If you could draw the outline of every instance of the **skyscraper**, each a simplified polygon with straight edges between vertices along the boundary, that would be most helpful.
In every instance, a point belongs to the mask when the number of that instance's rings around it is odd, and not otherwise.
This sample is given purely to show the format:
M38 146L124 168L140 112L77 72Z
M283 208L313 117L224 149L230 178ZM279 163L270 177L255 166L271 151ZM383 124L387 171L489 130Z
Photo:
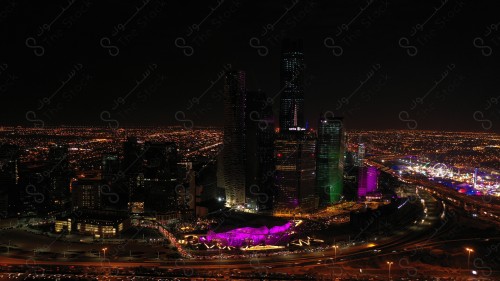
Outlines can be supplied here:
M315 186L316 160L315 156L316 148L316 140L314 135L304 129L304 57L302 51L302 41L286 39L283 43L280 70L281 86L280 109L279 117L280 131L275 142L276 160L275 187L276 191L275 202L275 209L281 210L298 208L305 210L317 208L318 203Z
M303 49L301 40L297 40L285 39L282 46L282 51L280 75L280 87L281 91L280 104L280 115L279 117L280 131L287 131L291 128L304 127L305 124L304 119L304 60Z
M358 197L361 199L367 195L376 191L378 186L378 173L379 173L376 167L370 166L364 166L359 168L358 185Z
M342 118L325 116L319 119L318 130L318 134L316 160L316 166L317 170L316 175L316 182L317 192L320 201L320 205L323 206L339 201L342 194L343 188L344 148L344 132Z
M144 174L145 178L154 179L177 180L179 176L177 163L178 163L177 147L175 143L171 142L160 143L154 142L146 142L144 146L148 149L144 151L143 161L144 165Z
M362 167L364 166L365 151L366 151L365 145L362 143L361 142L358 146L357 161L357 165L355 166Z
M142 171L143 151L143 143L138 141L137 137L128 137L126 142L123 144L124 158L123 163L121 170L124 175L128 175L132 176L136 175Z
M260 91L251 91L247 92L246 120L246 170L247 202L251 208L261 211L272 210L274 163L274 119L272 109L272 105L267 103L267 96L264 92Z
M50 180L49 185L49 193L48 191L49 198L48 205L49 209L54 208L60 210L65 209L70 203L69 197L70 191L70 178L71 178L69 166L69 149L68 145L53 144L49 149L48 160L48 165L45 172Z
M54 144L49 148L48 159L50 165L51 165L50 169L50 173L57 173L55 174L63 173L67 171L69 167L69 158L68 160L69 152L69 146L65 145Z
M478 181L477 182L478 178L478 170L477 166L474 170L473 179L473 186L474 190L476 190Z
M103 156L101 170L102 168L102 177L106 182L110 183L114 182L119 173L120 169L120 164L118 155L114 154L107 154Z
M245 114L246 100L245 73L242 71L232 71L227 73L226 72L224 90L224 121L223 154L223 162L224 184L226 195L226 204L229 206L241 205L246 203L245 188Z
M144 167L145 206L146 210L161 212L168 212L177 211L179 207L177 186L179 177L178 168L178 157L176 144L172 142L161 143L151 142L146 142L143 159Z
M128 137L126 142L123 143L123 151L124 155L119 174L116 178L120 181L120 185L124 187L128 195L128 207L131 208L135 203L144 205L145 196L143 167L144 155L144 143L139 141L136 137Z
M316 140L313 135L304 131L291 131L287 133L280 133L275 142L276 158L275 189L276 187L275 208L277 211L299 208L303 210L309 210L317 208L317 197L315 193L316 151Z

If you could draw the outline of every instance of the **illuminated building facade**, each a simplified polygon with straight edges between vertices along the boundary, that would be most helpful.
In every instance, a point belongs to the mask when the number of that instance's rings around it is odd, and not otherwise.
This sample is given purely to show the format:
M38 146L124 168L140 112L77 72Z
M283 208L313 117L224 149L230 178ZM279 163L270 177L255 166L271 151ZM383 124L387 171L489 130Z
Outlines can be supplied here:
M287 131L290 128L304 127L304 57L302 49L303 49L301 40L295 40L287 39L283 41L280 74L280 89L281 93L280 102L280 108L279 123L281 132Z
M294 209L311 210L318 207L318 199L315 188L316 175L316 137L304 129L304 59L302 41L298 40L285 39L283 43L280 70L281 91L279 120L280 130L275 142L275 157L276 161L275 184L275 210L282 211Z
M329 204L337 202L340 200L343 190L344 149L344 132L342 120L341 118L323 117L319 121L317 135L318 133L316 160L316 188L317 188L316 192L319 197L319 202L321 206L325 206Z
M116 237L121 232L130 227L130 219L122 213L122 214L114 212L102 211L85 211L80 213L79 213L73 217L64 217L56 218L54 230L57 233L65 232L69 233L73 232L77 232L84 235L90 235L96 238L109 238Z
M100 179L87 179L83 178L76 181L72 182L71 187L71 194L73 209L82 209L97 210L102 208L101 189L104 184Z
M358 184L358 196L361 200L361 198L366 198L367 194L369 194L373 193L377 190L378 184L378 174L379 172L376 167L370 166L364 166L359 169Z
M128 192L128 203L133 202L144 202L145 198L143 164L144 146L144 142L140 141L135 137L128 137L126 142L123 143L123 161L120 169L121 171L119 179L123 182L124 187Z
M309 210L317 208L318 204L317 197L315 193L315 186L316 160L315 156L316 148L316 140L314 136L304 131L290 131L287 133L280 133L275 142L276 158L275 187L276 191L275 202L275 210L287 210L299 208L305 210Z
M134 214L144 213L144 202L130 202L128 207L129 207L130 212Z
M107 238L114 237L123 230L123 222L115 222L100 220L87 220L89 221L84 221L76 223L76 229L79 233L87 235L91 235L97 238Z
M71 233L72 227L72 219L70 218L66 219L56 219L54 229L56 233L60 233L64 231L68 232L66 233Z
M227 73L225 77L224 94L224 119L223 156L223 161L224 185L226 196L226 205L231 206L236 206L246 204L245 161L245 115L246 99L245 76L245 72L241 71L232 71Z
M357 160L357 164L356 166L360 167L364 166L364 161L366 148L364 144L362 143L361 142L358 146Z
M477 166L474 170L473 179L473 186L474 190L476 190L478 182L478 170Z

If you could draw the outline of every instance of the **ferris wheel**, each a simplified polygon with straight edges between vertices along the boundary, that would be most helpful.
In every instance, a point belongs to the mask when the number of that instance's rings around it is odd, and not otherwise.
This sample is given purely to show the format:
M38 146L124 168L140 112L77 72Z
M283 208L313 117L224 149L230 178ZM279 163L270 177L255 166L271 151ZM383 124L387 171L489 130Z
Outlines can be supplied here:
M446 164L442 163L437 163L432 167L432 171L433 175L438 177L442 177L446 176L450 174L451 170Z

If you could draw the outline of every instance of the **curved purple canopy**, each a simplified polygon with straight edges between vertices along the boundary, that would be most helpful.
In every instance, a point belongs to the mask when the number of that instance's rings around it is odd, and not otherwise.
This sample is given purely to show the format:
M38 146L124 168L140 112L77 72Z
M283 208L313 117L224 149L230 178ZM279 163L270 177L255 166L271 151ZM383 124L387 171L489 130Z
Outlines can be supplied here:
M291 223L289 222L281 226L276 226L269 228L265 226L256 228L252 227L246 227L230 230L226 232L217 233L211 230L207 233L206 239L210 242L215 240L225 245L237 247L248 245L260 245L258 244L274 245L285 240L288 236L287 231L291 228Z

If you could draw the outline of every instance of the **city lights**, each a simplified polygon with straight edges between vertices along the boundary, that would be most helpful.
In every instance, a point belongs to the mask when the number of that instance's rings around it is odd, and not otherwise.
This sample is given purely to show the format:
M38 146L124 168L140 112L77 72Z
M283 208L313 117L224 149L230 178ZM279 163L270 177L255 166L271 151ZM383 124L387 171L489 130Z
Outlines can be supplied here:
M500 280L499 254L500 236L500 83L498 67L500 36L497 1L297 1L189 1L144 0L128 1L9 1L0 4L0 25L2 53L0 57L0 280L142 280L223 281L228 280L379 281Z

